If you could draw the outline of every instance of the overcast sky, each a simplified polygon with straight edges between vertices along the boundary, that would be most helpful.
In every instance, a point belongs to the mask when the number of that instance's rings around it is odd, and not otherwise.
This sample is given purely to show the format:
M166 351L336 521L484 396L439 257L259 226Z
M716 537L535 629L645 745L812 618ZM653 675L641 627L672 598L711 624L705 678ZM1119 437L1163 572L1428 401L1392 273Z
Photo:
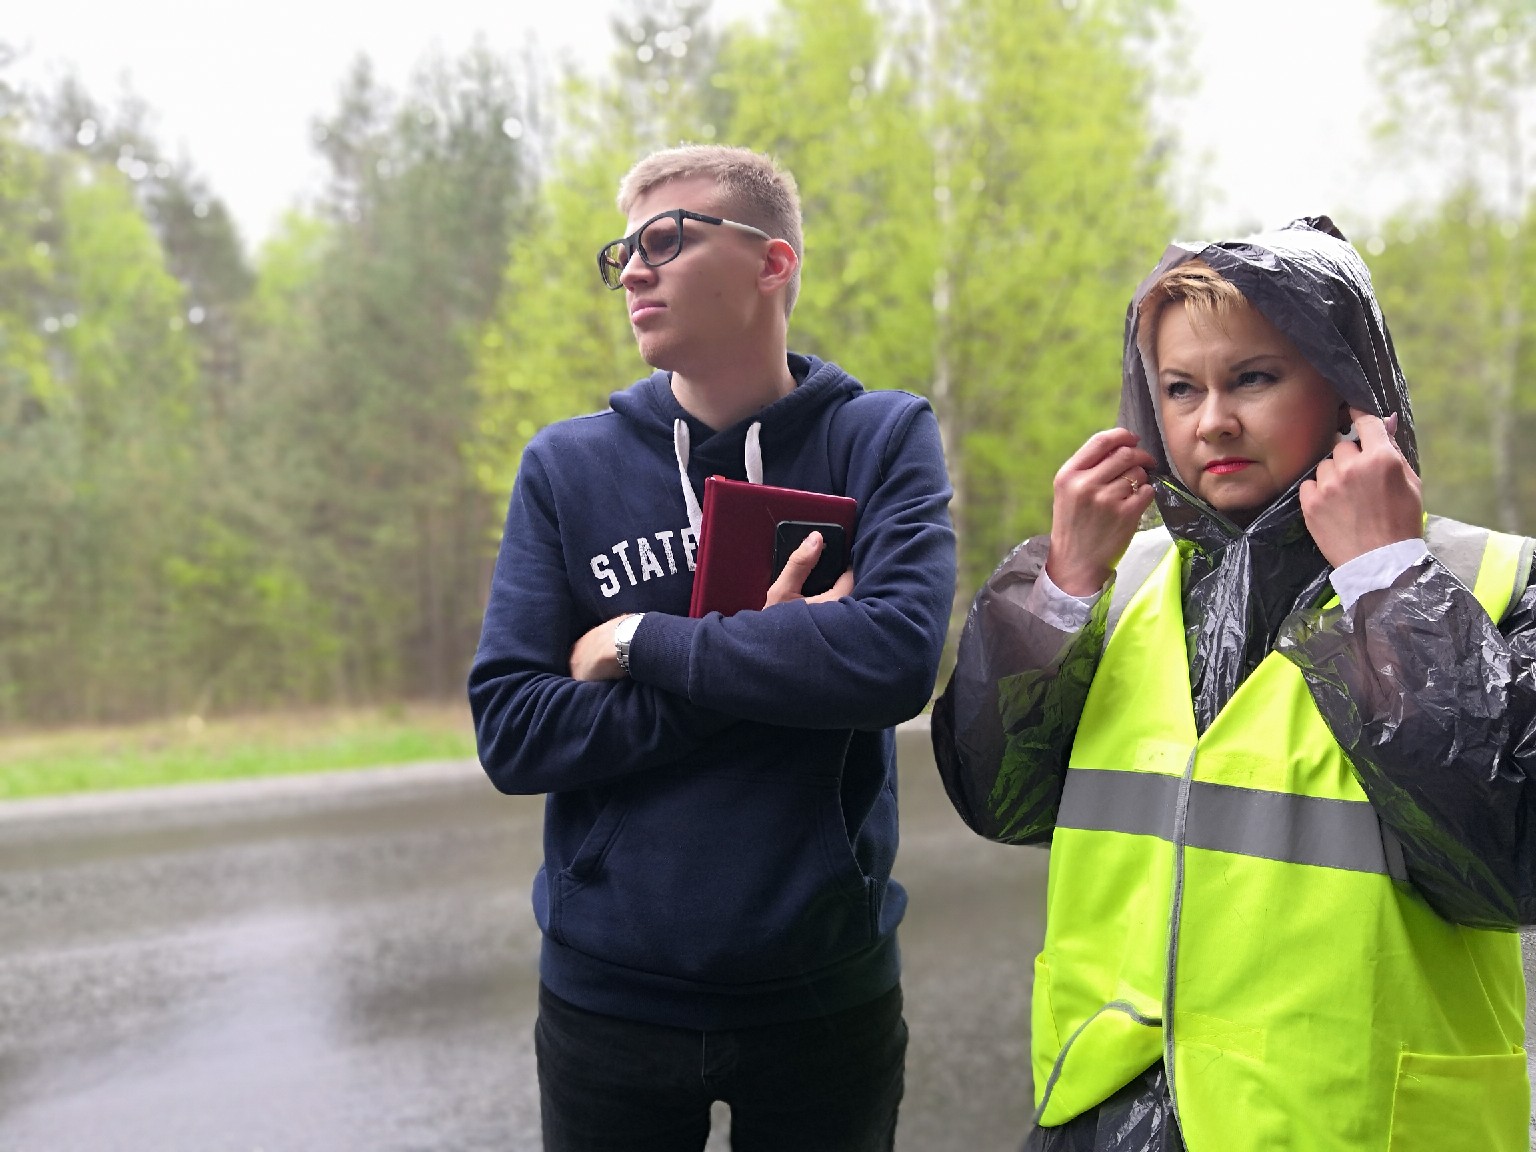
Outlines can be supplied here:
M167 150L185 154L231 208L250 247L259 244L285 208L317 190L321 170L309 143L309 121L333 108L340 83L356 55L369 54L385 84L402 87L415 64L433 47L457 55L480 33L494 50L515 53L532 37L551 56L609 51L608 14L623 9L622 0L433 0L426 4L360 4L352 0L274 0L237 4L187 0L38 0L16 1L0 24L0 37L24 53L16 75L26 82L50 84L71 68L99 98L115 98L127 85L154 110L153 128ZM1369 145L1373 84L1365 63L1377 10L1371 0L1183 0L1195 38L1189 66L1199 94L1178 107L1182 169L1209 173L1217 193L1196 205L1200 230L1214 234L1328 210L1356 238L1411 193ZM764 6L747 0L714 0L716 21L750 15Z

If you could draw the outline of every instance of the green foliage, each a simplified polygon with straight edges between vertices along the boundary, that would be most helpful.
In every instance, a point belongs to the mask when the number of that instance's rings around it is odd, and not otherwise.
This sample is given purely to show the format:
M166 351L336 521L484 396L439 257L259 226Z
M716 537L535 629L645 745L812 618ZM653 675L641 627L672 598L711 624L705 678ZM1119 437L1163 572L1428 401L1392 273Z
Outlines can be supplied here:
M429 60L402 101L377 87L365 62L354 69L336 115L316 129L333 170L326 229L296 220L269 255L273 283L258 290L251 316L257 327L249 384L275 403L245 412L253 473L265 471L262 530L282 558L280 585L304 593L305 614L328 633L330 692L352 699L397 694L442 694L459 691L478 629L481 540L494 503L472 476L465 454L475 408L470 379L474 346L494 304L509 238L526 220L521 134L526 108L506 66L481 47L457 61Z
M1398 216L1385 228L1383 250L1370 260L1378 296L1409 384L1420 448L1426 503L1433 511L1478 523L1498 524L1506 497L1512 498L1520 526L1529 531L1536 522L1536 480L1524 466L1515 469L1513 492L1501 491L1494 469L1503 438L1522 445L1536 435L1536 392L1525 384L1536 372L1536 254L1518 244L1516 228L1483 208L1474 192L1465 192L1449 200ZM1512 400L1500 403L1489 378L1502 367L1494 358L1502 347L1506 305L1513 300L1521 318ZM1534 222L1528 217L1518 228L1528 232Z
M509 489L523 448L539 427L559 419L605 407L609 392L648 370L636 353L621 301L608 291L599 278L595 258L598 245L623 223L610 205L618 177L611 161L594 157L549 190L546 200L534 208L529 233L538 243L522 243L512 251L496 314L481 335L475 379L482 401L470 453L483 488L504 498ZM495 541L488 523L486 541Z
M322 672L338 657L341 646L325 605L317 600L280 550L262 548L258 522L245 518L222 519L205 513L192 526L178 551L166 558L163 568L164 583L175 615L186 624L187 639L180 658L197 688L187 700L200 713L216 705L231 706L237 701L266 703L325 698L327 685Z
M216 416L238 376L238 338L234 315L253 282L227 209L185 160L165 157L149 129L150 111L137 97L127 96L117 108L104 108L74 77L66 77L57 90L41 98L36 115L53 141L53 151L87 157L102 168L114 168L129 180L138 207L157 235L168 266L183 286L190 330L197 343L207 390Z
M45 158L16 140L14 119L0 117L0 562L0 689L0 717L14 714L23 702L22 676L47 658L49 645L45 623L56 553L53 546L55 526L62 522L70 495L63 476L54 471L66 437L48 414L57 392L44 331L44 313L54 272L53 249L46 238L52 211L45 188Z
M786 0L761 36L738 35L729 45L714 84L732 97L731 141L773 154L798 177L806 226L803 283L790 338L793 347L838 361L872 387L894 387L922 393L930 391L935 349L933 295L938 236L933 190L933 150L926 133L919 92L910 66L917 48L907 29L889 26L861 0L820 3Z
M1521 361L1529 361L1529 227L1533 160L1526 123L1536 92L1536 8L1526 0L1435 0L1434 4L1390 0L1377 57L1386 113L1380 129L1410 164L1429 156L1452 179L1444 204L1406 215L1397 232L1425 236L1422 245L1437 248L1446 261L1433 272L1434 289L1459 302L1459 322L1440 347L1424 347L1427 364L1451 370L1430 377L1432 410L1444 415L1464 458L1442 457L1450 490L1467 502L1478 481L1486 482L1488 523L1508 531L1528 531L1536 521L1522 495L1525 469L1518 468L1519 425L1532 403ZM1426 298L1414 297L1405 309L1410 330L1433 327ZM1481 414L1483 435L1463 436L1475 414Z
M198 696L185 704L194 711L326 700L336 693L336 669L344 647L331 606L309 579L316 551L324 555L330 542L307 540L297 523L296 505L302 493L324 493L338 481L323 459L302 450L293 430L325 383L320 373L320 332L312 299L334 235L331 224L291 213L259 253L255 289L241 307L243 381L223 410L222 470L201 516L166 572L181 614L197 621L196 643L188 658L197 674Z
M946 269L950 290L948 324L951 435L961 476L962 573L972 589L1014 541L1048 528L1052 475L1091 431L1112 425L1118 405L1123 314L1135 284L1160 254L1174 223L1159 184L1158 150L1145 114L1144 73L1126 51L1123 29L1095 5L1070 9L1049 0L974 0L955 7L937 54L945 78L937 108L947 135L946 177L935 191L950 208Z
M13 324L41 329L48 372L33 374L0 492L13 564L27 581L26 603L6 646L7 683L0 706L40 718L70 713L97 718L164 706L172 687L181 638L158 578L163 559L175 549L194 488L193 430L198 423L197 369L183 319L182 292L123 175L84 159L65 156L18 166L43 178L32 186L34 278L38 293ZM36 348L30 335L17 343Z
M0 124L0 410L0 538L4 538L0 600L0 719L90 719L346 698L458 693L478 628L483 538L495 503L473 478L465 454L474 406L472 354L496 296L512 231L523 223L527 176L519 137L529 110L506 65L480 46L456 60L427 60L403 98L379 88L361 65L319 137L334 174L321 221L295 216L263 254L259 281L246 263L226 210L185 165L162 158L138 103L104 111L74 82L11 113ZM17 117L32 119L25 146Z

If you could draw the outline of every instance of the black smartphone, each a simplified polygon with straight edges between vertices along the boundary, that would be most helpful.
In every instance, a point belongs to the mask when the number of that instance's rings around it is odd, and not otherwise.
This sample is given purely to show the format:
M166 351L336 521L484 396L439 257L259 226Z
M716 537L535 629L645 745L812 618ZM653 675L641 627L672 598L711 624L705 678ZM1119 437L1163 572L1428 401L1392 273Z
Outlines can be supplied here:
M811 531L820 533L824 544L823 551L802 586L801 593L806 596L815 596L830 590L848 565L846 534L842 525L834 523L799 521L781 521L776 524L773 566L773 579L777 579L790 556Z

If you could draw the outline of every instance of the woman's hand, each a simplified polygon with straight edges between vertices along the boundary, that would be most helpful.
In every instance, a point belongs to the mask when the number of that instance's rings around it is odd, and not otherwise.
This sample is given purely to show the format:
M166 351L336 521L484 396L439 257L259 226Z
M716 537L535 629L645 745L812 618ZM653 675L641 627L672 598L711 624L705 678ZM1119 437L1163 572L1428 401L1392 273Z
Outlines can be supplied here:
M1314 479L1305 481L1298 490L1305 523L1323 555L1335 568L1376 548L1423 536L1423 507L1420 480L1393 440L1396 416L1389 416L1390 426L1377 416L1351 408L1350 412L1360 441L1341 441L1330 456L1319 464Z
M1073 596L1089 596L1102 589L1119 557L1123 554L1153 498L1147 472L1157 462L1141 447L1135 434L1121 427L1095 433L1062 467L1055 476L1050 548L1045 568L1053 584Z

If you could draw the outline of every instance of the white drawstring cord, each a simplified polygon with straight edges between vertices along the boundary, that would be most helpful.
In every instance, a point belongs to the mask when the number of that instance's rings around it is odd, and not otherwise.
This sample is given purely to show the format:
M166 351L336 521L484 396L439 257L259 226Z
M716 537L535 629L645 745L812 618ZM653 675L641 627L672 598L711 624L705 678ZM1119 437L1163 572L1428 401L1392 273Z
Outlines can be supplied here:
M686 422L681 418L674 420L674 452L679 472L683 494L690 525L696 540L701 536L702 512L698 498L692 486L687 469L690 453L690 436ZM763 470L760 437L761 422L755 421L747 429L745 444L745 469L749 483L763 484Z

